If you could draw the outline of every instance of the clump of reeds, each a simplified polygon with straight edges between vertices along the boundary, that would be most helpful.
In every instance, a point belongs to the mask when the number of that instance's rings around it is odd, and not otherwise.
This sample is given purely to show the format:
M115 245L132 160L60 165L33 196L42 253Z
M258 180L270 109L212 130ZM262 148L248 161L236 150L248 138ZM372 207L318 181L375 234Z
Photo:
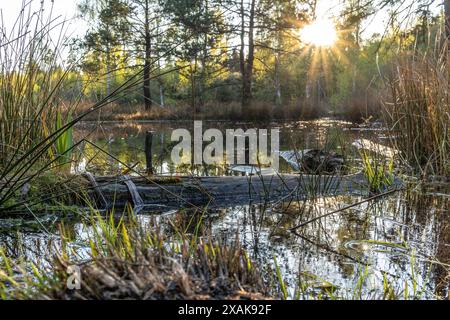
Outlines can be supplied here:
M337 118L356 123L362 123L371 121L379 119L380 115L381 108L379 95L376 94L374 89L368 88L368 89L356 92L351 95L342 105L338 106L334 112Z
M0 212L8 211L11 201L15 201L32 180L48 170L69 172L71 166L72 151L84 141L73 142L72 128L84 118L119 99L122 93L141 84L143 69L137 72L117 87L107 96L94 103L87 109L79 113L73 112L79 102L80 96L67 106L62 102L61 97L68 84L68 78L74 69L75 65L68 65L64 62L62 50L65 44L64 27L65 22L54 18L43 9L46 4L42 1L23 1L22 8L11 30L7 30L0 20Z
M23 191L29 181L27 178L40 171L44 171L52 167L65 166L71 161L72 140L71 127L65 125L72 120L63 116L71 108L61 104L60 95L66 84L66 79L71 70L71 66L66 66L61 57L64 40L65 21L56 19L43 8L47 3L23 2L22 8L10 30L0 20L0 208L6 203Z
M8 284L9 289L3 284L3 298L64 299L223 299L261 299L268 293L258 270L243 249L237 243L227 245L211 240L204 240L184 234L181 238L170 238L162 233L159 227L140 224L133 218L115 220L112 215L106 219L96 215L95 222L96 226L89 240L89 259L81 261L76 259L71 252L68 233L61 227L61 234L63 239L62 252L55 257L50 272L40 272L35 268L31 268L34 274L24 277L14 276L14 268L4 255L0 262L0 283ZM78 286L73 276L75 270L79 271Z
M377 194L387 190L394 182L394 162L393 158L390 159L378 158L372 154L365 150L361 150L360 153L362 161L364 174L368 182L369 190L370 193Z
M445 49L441 54L407 54L397 59L389 84L391 101L385 104L386 119L392 134L392 144L399 151L404 163L408 165L414 173L419 174L424 177L432 175L448 176L450 172L449 157L450 153L449 130L450 117L448 63Z
M0 24L0 89L0 167L6 167L16 154L21 154L36 145L36 141L44 139L51 133L56 122L56 118L59 108L58 94L62 86L62 82L65 76L59 60L60 50L63 44L63 36L64 22L55 22L52 17L44 13L44 3L37 11L33 11L34 3L28 2L21 11L12 30L8 30ZM59 38L51 37L58 33L59 29Z

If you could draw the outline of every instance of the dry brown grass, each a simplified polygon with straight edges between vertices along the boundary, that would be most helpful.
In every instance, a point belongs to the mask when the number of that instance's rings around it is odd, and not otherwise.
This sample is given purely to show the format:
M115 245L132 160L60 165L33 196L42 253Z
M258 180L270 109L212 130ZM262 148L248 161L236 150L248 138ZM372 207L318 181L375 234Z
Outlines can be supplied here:
M281 107L277 107L272 103L256 101L250 106L243 109L240 103L236 102L228 103L208 103L200 108L194 113L191 107L183 104L163 107L155 106L149 111L145 111L143 105L129 105L111 104L103 108L99 111L91 114L83 119L92 121L103 120L125 121L130 120L188 120L193 119L216 120L245 121L297 120L310 120L319 118L326 115L326 105L322 104L317 106L307 101L301 101L284 105ZM77 109L77 113L84 113L90 107L91 103L80 104Z
M372 92L369 92L365 95L355 95L350 98L346 106L342 108L339 112L339 117L345 120L350 121L354 123L360 123L366 121L366 120L379 119L382 109L382 105L380 101L380 97L376 95Z
M99 227L101 231L91 239L90 261L79 262L69 258L70 254L65 252L54 259L52 274L47 286L41 286L33 298L44 299L152 299L198 299L263 299L268 292L257 269L239 244L231 244L227 245L190 236L184 235L178 240L170 239L158 228L150 230L134 221L114 223L112 220L100 218ZM79 266L81 273L81 282L79 291L67 289L68 271L70 266Z
M440 55L436 57L410 54L399 58L394 67L393 74L389 83L391 94L391 99L386 105L386 121L394 137L392 144L400 151L405 164L409 165L413 172L417 173L424 177L431 175L449 176L450 172L449 156L450 152L449 127L450 117L449 83L445 55Z
M90 114L82 120L94 121L101 120L103 121L108 120L116 121L139 120L179 120L184 118L188 115L187 111L180 107L169 107L163 108L155 105L151 110L147 111L145 110L144 106L138 105L124 105L112 103L98 111ZM87 102L79 105L76 111L78 114L82 114L88 109L89 109L92 103Z

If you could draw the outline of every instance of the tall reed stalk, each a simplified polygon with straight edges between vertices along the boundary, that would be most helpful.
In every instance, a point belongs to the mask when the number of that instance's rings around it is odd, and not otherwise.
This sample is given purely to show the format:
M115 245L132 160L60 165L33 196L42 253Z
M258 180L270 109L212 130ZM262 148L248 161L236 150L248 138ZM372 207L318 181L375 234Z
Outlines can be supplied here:
M32 1L24 5L11 30L7 30L6 26L2 23L0 31L0 168L6 168L13 158L31 148L38 142L47 136L56 122L54 109L58 104L58 92L64 79L64 72L62 72L59 57L62 44L64 23L55 21L50 15L44 14L44 3L43 1L37 11L33 11L35 2Z
M72 119L68 117L63 121L58 121L62 103L60 99L69 73L73 71L73 67L64 63L63 47L65 41L64 30L65 22L53 18L51 13L44 13L44 6L49 2L34 0L23 2L23 7L12 29L8 31L2 22L0 26L0 212L7 210L5 204L16 197L30 181L47 170L68 163L72 149L78 145L71 142L71 129L85 117L118 100L123 93L143 83L143 70L139 71L112 90L112 92ZM162 54L160 58L170 54L179 44L177 43ZM64 111L72 111L77 105L79 99ZM161 76L173 71L173 69L155 76ZM39 3L40 7L35 11L35 5ZM185 67L178 67L174 70L178 70ZM156 62L151 65L152 69Z
M389 85L391 96L391 101L385 104L386 118L392 132L392 139L393 145L400 153L403 161L412 169L413 173L426 177L432 175L448 176L450 172L449 157L450 153L449 130L450 116L449 79L446 50L441 52L424 54L418 53L404 55L397 60Z

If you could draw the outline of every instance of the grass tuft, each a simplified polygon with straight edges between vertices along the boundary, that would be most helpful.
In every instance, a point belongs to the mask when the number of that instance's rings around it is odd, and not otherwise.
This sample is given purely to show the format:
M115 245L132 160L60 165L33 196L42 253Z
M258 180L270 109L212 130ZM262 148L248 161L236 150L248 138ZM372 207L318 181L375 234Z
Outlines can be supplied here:
M411 169L412 173L427 177L432 175L449 176L450 172L450 139L449 132L450 114L449 85L446 54L448 50L443 50L441 54L433 57L431 53L427 55L411 54L399 58L395 65L389 84L391 95L391 101L385 105L386 120L391 132L393 146L400 152L403 162Z

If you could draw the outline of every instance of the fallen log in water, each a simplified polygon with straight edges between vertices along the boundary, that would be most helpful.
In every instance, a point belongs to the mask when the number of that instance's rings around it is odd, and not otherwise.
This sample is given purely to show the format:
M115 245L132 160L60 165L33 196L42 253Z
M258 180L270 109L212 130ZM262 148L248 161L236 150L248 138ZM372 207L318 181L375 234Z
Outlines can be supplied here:
M231 172L246 172L244 176L198 177L161 177L150 175L153 171L152 162L152 133L148 132L146 138L145 153L146 153L148 177L137 177L125 176L113 177L109 176L96 177L88 173L84 175L90 185L89 193L98 208L107 209L114 207L124 208L128 203L133 206L136 213L145 210L149 210L186 207L227 207L252 203L257 203L287 201L312 197L345 194L368 194L369 187L366 179L362 173L343 176L337 174L333 176L328 175L286 174L280 175L268 170L263 171L252 167L248 173L248 166L231 167ZM323 154L318 151L319 158L328 154ZM286 158L287 154L281 153L280 155ZM292 154L288 160L292 160Z
M177 207L201 207L207 205L211 207L225 207L254 203L273 202L294 199L302 199L313 196L325 196L343 194L367 194L368 187L366 179L362 173L345 176L284 175L246 176L211 177L132 177L128 176L116 177L104 176L95 178L95 186L90 192L93 199L97 199L96 203L98 207L110 207L114 206L120 208L130 204L139 211L146 208L153 210L158 208ZM89 180L92 184L92 176Z

